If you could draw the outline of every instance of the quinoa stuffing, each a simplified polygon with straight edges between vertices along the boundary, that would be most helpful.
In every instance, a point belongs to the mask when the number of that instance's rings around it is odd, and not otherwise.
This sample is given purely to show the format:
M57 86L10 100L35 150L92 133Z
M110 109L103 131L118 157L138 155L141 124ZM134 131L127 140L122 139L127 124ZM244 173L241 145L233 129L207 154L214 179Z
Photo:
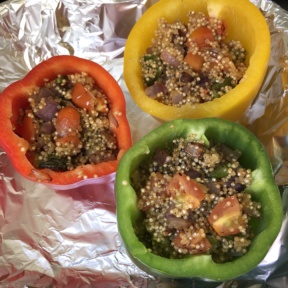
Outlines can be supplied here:
M45 80L43 87L37 87L29 97L29 107L21 112L20 122L23 127L21 136L29 142L29 148L27 152L27 156L32 165L38 168L48 168L55 171L69 171L81 165L94 164L117 159L118 149L119 151L115 135L110 130L109 100L96 84L93 78L84 72L67 75L58 75L53 81Z
M191 11L188 15L188 20L187 25L179 20L174 23L168 23L164 17L160 19L151 45L140 60L146 95L166 105L181 106L185 104L194 104L208 102L225 94L235 87L243 77L247 69L246 62L246 51L239 41L226 41L226 29L225 24L222 20L210 17L201 12L197 13Z
M230 261L246 253L253 238L253 234L250 225L250 220L261 216L261 205L252 199L247 190L252 180L252 169L242 167L239 161L242 153L238 150L234 150L223 144L212 144L208 147L203 141L195 139L193 135L187 138L174 139L172 147L158 148L150 159L142 163L132 176L132 185L137 193L137 206L143 213L141 219L135 224L138 237L154 254L169 258L181 258L189 255L202 254L210 254L215 262L220 263Z

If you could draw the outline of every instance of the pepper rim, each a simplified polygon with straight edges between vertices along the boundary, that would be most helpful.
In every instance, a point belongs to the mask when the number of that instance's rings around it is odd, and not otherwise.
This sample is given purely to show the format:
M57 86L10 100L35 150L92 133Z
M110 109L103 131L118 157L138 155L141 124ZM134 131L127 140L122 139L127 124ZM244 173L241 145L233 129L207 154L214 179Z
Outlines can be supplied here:
M205 119L179 119L168 122L155 129L145 136L128 150L120 161L116 175L115 188L117 208L117 218L120 235L131 258L139 267L148 273L163 276L186 278L196 277L219 281L228 280L239 276L249 271L255 267L263 260L272 244L275 240L280 230L282 222L282 206L279 190L274 181L272 169L269 158L263 146L257 138L242 125L222 119L216 118L209 118ZM218 264L212 261L211 257L207 255L196 256L192 256L188 259L169 259L158 256L147 251L146 247L138 240L133 228L133 221L131 217L136 217L140 213L136 206L136 193L131 185L129 179L131 174L138 165L155 147L155 143L162 142L180 135L186 135L190 130L199 134L208 132L212 135L217 135L219 141L225 138L229 139L223 143L230 145L235 139L235 135L242 140L235 143L231 148L238 148L242 150L243 146L257 152L253 158L253 162L258 168L252 173L255 178L248 190L261 202L263 208L261 211L266 226L257 231L256 238L253 240L248 252L243 256L231 262L227 262L223 264ZM250 159L253 153L248 153L246 161ZM169 131L169 135L167 138L167 131ZM267 182L262 180L267 178ZM271 206L266 206L268 202Z
M238 120L253 101L261 87L263 81L267 70L270 53L270 33L265 19L256 6L247 0L243 1L231 0L206 0L200 1L178 0L167 0L165 1L160 1L153 5L141 16L132 29L127 39L124 54L124 78L129 91L136 104L144 111L156 118L165 121L169 121L174 119L187 118L219 117L234 121ZM202 11L212 13L214 8L216 13L224 15L230 11L237 11L240 16L247 15L247 20L252 25L248 32L254 35L250 37L255 43L254 51L249 60L249 66L243 80L233 89L221 97L205 103L191 105L187 104L180 107L168 106L148 97L144 91L144 85L141 77L140 58L145 52L149 45L154 32L157 26L157 22L160 16L168 17L169 21L184 17L183 13L193 9L193 6L195 11ZM254 28L256 24L251 23L257 23L258 29ZM206 4L208 7L201 7ZM174 11L172 15L170 11Z

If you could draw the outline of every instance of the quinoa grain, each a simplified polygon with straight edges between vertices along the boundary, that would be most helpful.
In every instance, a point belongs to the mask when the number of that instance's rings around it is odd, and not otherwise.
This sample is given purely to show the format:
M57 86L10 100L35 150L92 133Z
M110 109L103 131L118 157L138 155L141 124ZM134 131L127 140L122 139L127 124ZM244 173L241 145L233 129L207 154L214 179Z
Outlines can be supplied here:
M28 156L33 154L33 157L27 157L33 161L33 166L40 168L48 168L57 171L65 171L75 169L78 165L93 164L117 159L118 151L117 141L115 136L110 130L110 122L108 116L110 109L110 105L109 100L96 84L93 78L84 72L67 75L58 75L55 79L51 80L45 79L43 86L35 88L28 100L30 105L28 114L24 111L20 111L22 122L26 114L33 122L32 132L33 136L29 141ZM93 109L84 108L75 103L73 96L73 91L75 84L83 86L93 105ZM59 112L68 107L73 107L78 118L80 123L74 124L76 117L69 118L72 112L67 113L68 118L64 118L58 121ZM82 95L80 94L75 96L79 99ZM80 178L86 177L79 175Z
M156 149L150 161L141 164L132 176L132 184L137 194L137 207L143 211L143 224L136 224L143 229L137 229L138 236L153 253L170 258L181 258L188 254L211 254L215 262L223 262L230 261L246 253L253 238L253 234L249 224L251 217L261 217L261 205L253 200L245 190L252 182L252 170L242 167L239 161L241 151L231 149L223 144L212 145L208 147L201 141L196 139L194 135L190 135L187 139L181 138L173 140L172 147L164 149L160 148ZM239 214L236 218L230 218L226 233L212 224L223 219L222 210L230 211L225 217L230 217L230 213ZM195 198L197 198L199 204L196 205Z
M152 40L151 46L147 49L146 53L140 60L143 81L146 87L145 91L148 96L166 105L181 106L185 104L196 104L210 101L225 94L235 87L243 78L247 68L245 63L246 59L246 51L240 42L235 40L230 41L226 41L226 27L222 20L209 17L200 12L196 13L192 11L188 15L188 22L185 24L179 20L173 23L169 23L163 18L159 19L158 28L155 32L155 36Z

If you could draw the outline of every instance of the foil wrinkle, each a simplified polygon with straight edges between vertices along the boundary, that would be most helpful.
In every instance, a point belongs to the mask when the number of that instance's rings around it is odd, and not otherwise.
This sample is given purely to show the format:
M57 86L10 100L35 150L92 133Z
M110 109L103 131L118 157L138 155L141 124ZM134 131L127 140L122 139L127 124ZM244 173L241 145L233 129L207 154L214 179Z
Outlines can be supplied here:
M254 102L242 118L240 122L254 132L263 143L268 152L272 162L276 181L280 188L282 198L284 215L282 229L266 257L255 269L240 277L224 283L217 283L196 279L177 280L173 279L158 279L143 272L132 263L123 245L118 233L113 178L97 185L90 184L64 191L31 182L25 179L14 170L5 153L0 151L0 287L144 287L210 287L227 288L272 287L277 288L288 287L288 225L288 106L288 13L269 0L251 0L262 11L267 21L271 34L271 56L266 77L260 92ZM8 85L20 79L38 63L55 55L74 55L94 61L105 67L119 83L125 95L127 106L127 113L134 143L161 123L139 109L131 99L123 78L123 55L126 39L135 22L157 0L118 0L83 0L79 1L69 0L13 0L0 3L0 93Z

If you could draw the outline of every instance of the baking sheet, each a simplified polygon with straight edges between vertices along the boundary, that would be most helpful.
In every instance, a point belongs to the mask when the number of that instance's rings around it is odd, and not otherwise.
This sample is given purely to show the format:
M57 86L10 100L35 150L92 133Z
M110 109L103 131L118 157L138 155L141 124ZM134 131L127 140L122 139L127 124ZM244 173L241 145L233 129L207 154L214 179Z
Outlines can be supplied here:
M287 149L288 145L287 105L288 81L288 17L287 12L271 1L265 0L251 1L263 11L270 29L272 42L271 58L266 78L257 98L240 121L257 135L268 150L282 195L284 215L282 230L266 257L259 266L239 278L223 283L218 283L195 279L179 280L154 278L139 269L131 262L119 237L115 213L116 208L112 181L100 186L91 185L64 191L50 189L41 184L36 184L24 179L14 170L4 152L0 153L0 287L197 287L268 287L288 287L288 233L287 229L288 193L287 185L288 161ZM127 103L127 113L131 128L133 143L151 130L160 125L158 121L140 110L131 99L123 78L123 52L126 39L133 25L145 10L157 1L106 1L102 0L79 1L33 0L23 1L17 0L0 3L0 91L13 82L21 78L33 67L43 60L55 55L70 54L97 62L109 71L119 83L124 92Z

